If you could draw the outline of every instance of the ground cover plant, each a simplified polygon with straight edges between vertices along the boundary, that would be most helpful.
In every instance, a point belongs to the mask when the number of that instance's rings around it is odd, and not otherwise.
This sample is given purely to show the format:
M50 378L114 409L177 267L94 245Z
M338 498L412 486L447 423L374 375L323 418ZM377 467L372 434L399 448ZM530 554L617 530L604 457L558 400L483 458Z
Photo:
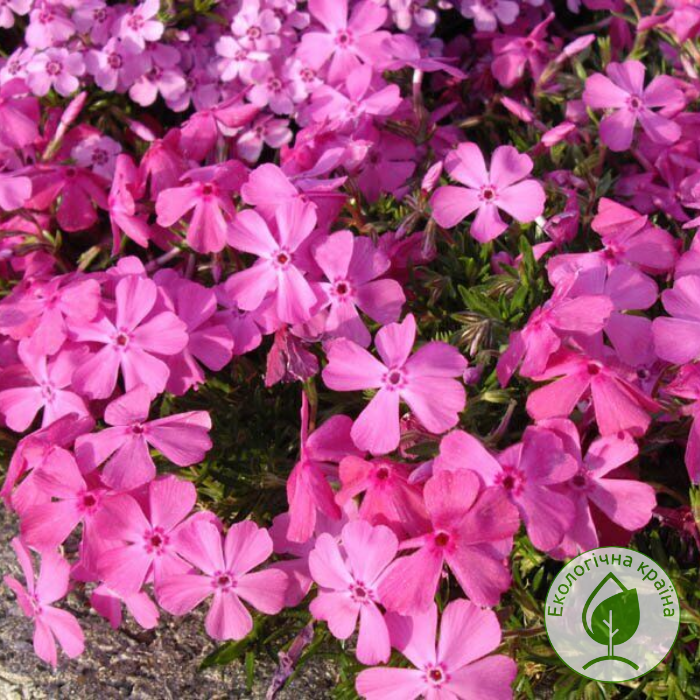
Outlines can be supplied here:
M206 666L243 662L251 685L262 655L278 660L270 698L314 658L330 658L338 671L337 698L696 697L700 695L700 497L700 244L700 134L698 127L700 3L695 0L308 0L165 1L5 0L0 6L0 410L4 505L18 516L14 548L24 577L4 577L33 629L34 651L51 666L84 651L83 630L61 602L71 590L117 629L126 614L150 630L162 616L206 610L203 632L221 644L213 654L191 661ZM543 622L545 592L565 560L606 543L628 545L656 559L669 573L681 598L681 633L667 660L641 679L610 686L580 677L562 663L547 642Z

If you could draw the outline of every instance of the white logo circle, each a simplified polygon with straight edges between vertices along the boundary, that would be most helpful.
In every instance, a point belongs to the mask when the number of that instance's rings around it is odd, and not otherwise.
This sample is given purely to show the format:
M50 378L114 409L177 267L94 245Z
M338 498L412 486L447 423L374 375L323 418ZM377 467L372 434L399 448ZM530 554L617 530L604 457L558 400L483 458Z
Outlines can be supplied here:
M654 561L638 552L623 547L604 547L585 552L568 563L556 577L548 593L545 612L545 625L552 646L563 661L576 672L591 679L607 682L622 682L644 675L661 662L673 646L679 629L680 611L677 593L666 572Z

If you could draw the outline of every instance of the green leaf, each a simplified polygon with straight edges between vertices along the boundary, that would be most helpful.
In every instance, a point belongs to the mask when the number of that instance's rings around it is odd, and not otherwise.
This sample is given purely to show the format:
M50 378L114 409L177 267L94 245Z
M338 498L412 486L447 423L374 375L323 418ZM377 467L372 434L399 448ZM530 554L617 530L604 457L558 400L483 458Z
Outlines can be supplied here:
M637 630L640 620L640 613L638 597L636 589L632 588L623 591L602 601L593 612L591 619L591 635L593 639L601 644L607 645L612 631L613 635L613 644L617 646L629 640Z

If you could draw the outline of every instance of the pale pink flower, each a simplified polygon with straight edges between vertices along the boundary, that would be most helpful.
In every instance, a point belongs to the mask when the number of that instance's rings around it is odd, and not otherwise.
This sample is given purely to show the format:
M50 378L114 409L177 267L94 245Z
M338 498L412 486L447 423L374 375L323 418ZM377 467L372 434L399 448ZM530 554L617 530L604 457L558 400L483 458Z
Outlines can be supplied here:
M21 566L26 582L26 588L12 576L4 576L5 584L15 593L24 615L34 620L34 649L39 658L56 668L57 662L56 640L69 658L75 658L81 655L84 649L84 635L75 617L71 614L51 605L67 595L69 584L70 564L56 552L50 552L43 555L38 580L35 579L31 554L25 545L16 537L11 543Z
M297 200L284 204L277 209L274 220L276 225L271 229L267 222L255 211L247 210L239 212L233 222L228 239L231 245L240 250L258 256L258 260L248 269L235 273L225 283L226 290L244 311L255 311L267 297L273 298L273 308L280 321L291 324L302 323L309 319L318 306L317 297L305 275L309 268L308 244L316 229L317 219L313 205Z
M327 309L324 321L325 332L332 338L344 337L366 347L371 343L371 336L358 313L358 308L379 324L386 324L398 321L405 298L400 284L393 279L376 279L389 270L390 261L367 237L355 237L348 229L333 234L314 249L314 257L328 281L320 284L327 297L323 307Z
M24 81L19 79L12 79L0 86L0 117L4 128L0 129L0 147L11 149L22 148L31 144L39 137L38 127L40 122L39 104L37 99L29 94L28 87Z
M486 242L500 236L508 227L499 214L499 208L521 223L532 222L544 212L545 193L539 182L528 177L534 164L528 155L521 154L511 146L500 146L494 152L488 169L478 145L464 142L446 156L445 169L452 178L462 183L466 187L446 186L438 188L431 199L433 216L439 225L449 229L456 225L472 212L477 211L476 217L470 228L471 235L480 242Z
M116 157L121 152L122 148L120 144L110 137L93 134L80 141L71 151L71 156L79 166L90 168L96 173L106 178L111 178L114 173Z
M0 7L0 28L9 29L14 26L15 15L25 15L29 13L32 5L32 0L6 0Z
M509 501L503 490L494 487L482 489L477 474L468 470L451 471L442 470L429 479L424 488L424 497L431 524L427 533L403 542L401 549L419 549L411 555L398 558L389 568L379 584L380 599L387 609L404 614L412 614L425 610L432 604L439 585L444 565L448 565L463 591L478 605L496 605L502 593L510 586L510 572L507 565L507 558L520 523L517 510Z
M116 630L121 626L123 617L122 603L140 626L145 629L154 629L158 624L159 612L156 606L146 593L140 592L122 595L113 591L105 584L99 584L90 595L90 604L97 613L108 621L112 629Z
M598 73L587 78L583 98L585 104L592 109L610 109L614 111L602 120L600 126L600 137L611 150L619 152L629 149L632 143L635 126L638 120L646 134L654 143L669 144L676 142L681 134L680 126L667 117L655 112L653 108L663 108L662 111L680 111L684 105L685 100L674 79L667 75L656 76L648 86L644 88L645 66L640 61L630 60L621 63L612 62L606 67L608 77Z
M235 161L230 161L224 165L201 168L187 172L181 179L190 181L177 187L163 190L158 195L156 203L157 220L159 225L166 227L172 226L191 212L187 235L188 244L196 251L201 253L216 252L222 250L231 234L233 220L236 215L230 192L238 192L245 178L245 167Z
M379 600L377 583L386 567L392 562L398 550L398 540L390 529L382 525L374 527L365 521L358 520L345 525L341 534L341 548L334 537L328 534L321 534L316 540L315 547L309 555L309 567L312 577L319 587L319 592L310 605L310 611L315 618L326 621L332 634L338 639L346 640L353 634L359 618L359 633L356 652L358 660L367 665L388 662L391 651L389 633L383 616L378 607Z
M73 413L84 416L89 413L82 397L73 391L72 378L74 372L86 355L80 350L64 351L50 359L45 355L36 355L21 346L19 352L23 364L6 367L0 375L0 412L3 416L8 427L18 432L22 432L30 426L38 412L43 409L42 427L46 427L60 417Z
M513 0L460 0L460 10L463 15L468 18L473 19L476 29L480 31L495 32L499 23L506 26L513 24L519 15L520 9L518 3Z
M76 442L76 455L87 468L94 468L107 461L101 473L104 483L116 490L127 491L149 482L155 477L156 469L149 451L149 445L156 449L177 466L184 467L200 462L212 445L208 433L211 428L211 420L207 411L191 411L148 421L151 396L149 389L143 385L139 385L108 404L104 414L104 420L110 427L92 434L81 436Z
M76 52L71 52L64 48L50 48L43 52L35 55L30 61L27 67L27 83L36 96L44 97L52 87L60 95L67 97L77 90L80 84L78 78L85 73L85 65L82 55Z
M656 504L654 488L650 485L629 477L621 467L634 459L639 451L635 442L629 434L625 433L598 438L591 443L584 458L577 427L570 420L552 419L538 424L560 436L567 451L576 462L577 470L565 483L559 486L560 490L572 500L574 505L572 525L566 532L562 543L549 554L561 558L576 557L579 553L601 546L598 530L593 515L596 511L619 527L631 532L639 530L649 523Z
M656 352L661 359L678 365L696 360L700 355L700 275L688 274L676 280L672 289L663 290L661 297L664 308L672 317L658 317L654 319L652 327Z
M364 0L356 4L348 20L348 0L309 0L309 12L324 27L325 31L309 30L303 35L298 53L298 57L309 66L318 69L330 59L328 71L328 79L332 84L341 81L363 62L371 66L384 56L383 41L390 35L386 32L378 31L385 21L388 14L386 9L369 0Z
M339 478L341 487L336 494L335 499L339 506L344 507L356 497L362 495L362 500L358 511L360 518L374 525L384 524L390 527L399 537L414 536L428 529L429 520L423 501L421 487L410 482L411 466L380 458L370 462L357 456L348 455L339 464Z
M309 435L309 410L308 401L305 391L302 395L301 422L301 439L300 458L289 475L287 483L287 495L289 506L289 525L287 536L290 541L302 543L307 541L313 534L318 515L323 514L327 519L336 520L341 517L341 511L335 501L334 494L329 482L329 476L336 476L337 471L334 465L348 455L359 454L350 437L351 419L343 415L337 415L330 418Z
M391 614L386 616L393 646L399 649L415 668L373 668L362 671L356 679L356 691L367 700L413 700L421 696L433 700L510 700L517 667L513 660L503 655L486 656L501 644L501 632L496 614L492 611L481 609L469 601L455 600L447 605L442 615L439 642L437 638L437 606L432 604L426 612L407 618Z
M543 551L548 551L559 545L572 524L573 503L571 499L557 491L557 486L574 476L577 463L565 452L561 439L551 431L538 427L529 426L525 431L522 442L506 450L496 457L489 453L477 439L462 431L455 431L446 436L441 443L439 456L434 463L434 474L444 470L457 471L470 468L480 476L486 486L502 489L505 494L518 509L534 546Z
M188 341L186 325L170 311L154 312L158 293L157 287L153 281L137 275L129 275L119 280L115 292L116 310L99 315L93 322L73 326L72 330L77 340L103 346L77 369L73 377L73 386L94 398L107 398L114 391L120 369L123 375L125 390L130 390L140 384L146 384L153 395L163 391L168 380L169 370L165 362L157 356L171 356L183 350Z
M97 565L101 577L112 590L123 596L127 596L138 593L146 581L155 581L156 587L173 575L186 573L191 568L179 555L177 539L178 532L192 523L198 516L187 519L196 502L196 490L193 484L169 475L149 483L145 507L127 493L105 498L94 524L102 538L111 544L99 557Z
M416 324L413 315L408 315L402 323L394 323L383 327L376 335L375 344L382 361L378 360L356 343L345 339L338 339L332 343L328 352L328 364L323 372L323 380L329 388L339 391L353 391L367 389L379 390L354 423L351 434L356 445L377 455L390 452L397 448L400 440L399 417L399 402L403 399L426 429L437 434L453 428L466 401L463 386L454 378L462 375L467 363L456 348L442 342L429 342L411 356L416 334ZM440 396L439 403L433 400L436 395Z
M63 448L55 447L47 456L32 472L33 485L48 498L47 502L38 503L27 508L21 514L21 530L24 541L30 546L40 551L45 552L53 550L64 542L81 522L83 526L83 541L89 544L95 535L94 526L94 518L101 508L106 490L97 479L85 480L72 454Z
M213 594L213 599L205 621L206 632L215 640L242 639L251 631L253 624L251 616L240 600L243 599L256 609L268 615L276 614L282 609L288 584L287 577L281 570L272 569L250 572L272 555L272 541L267 531L248 521L232 524L224 540L216 524L198 518L178 533L177 546L181 555L203 573L171 576L159 585L157 593L160 606L174 615L185 615Z
M164 30L164 25L155 18L160 10L160 0L145 0L143 3L125 12L117 21L114 27L120 38L131 42L140 49L144 49L147 42L154 42L160 39Z

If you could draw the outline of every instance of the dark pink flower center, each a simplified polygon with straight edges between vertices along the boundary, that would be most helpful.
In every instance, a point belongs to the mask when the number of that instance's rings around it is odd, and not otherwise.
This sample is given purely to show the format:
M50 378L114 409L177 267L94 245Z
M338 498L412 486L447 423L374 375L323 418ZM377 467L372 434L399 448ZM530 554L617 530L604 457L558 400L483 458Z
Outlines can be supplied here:
M72 179L76 177L77 175L77 169L73 167L67 167L64 172L65 174L66 179Z
M48 75L54 76L58 75L62 72L63 68L61 62L57 60L49 60L46 65L46 71Z
M511 494L518 495L522 490L525 479L521 471L511 468L505 468L502 474L499 476L498 481L503 488Z
M636 111L641 108L643 104L641 98L634 96L629 97L627 102L628 106L631 110Z
M387 466L383 466L378 468L376 472L376 479L383 481L389 478L390 472Z
M145 428L143 424L138 423L133 425L132 424L131 430L133 434L137 435L141 435L145 432Z
M443 683L446 679L446 675L443 669L437 666L427 669L427 678L429 682L433 685L439 685Z
M95 148L92 154L92 160L93 164L98 165L106 165L109 161L109 156L106 150L99 148Z
M145 25L145 21L141 15L137 13L133 13L127 22L127 26L134 31L138 31Z
M52 401L55 396L54 386L47 382L41 383L41 393L43 398L47 401Z
M291 261L291 254L287 251L283 250L279 250L274 257L275 261L279 267L286 267Z
M593 362L592 362L588 364L587 369L589 375L594 376L600 374L601 370L601 368L600 364Z
M107 62L110 68L114 70L120 69L123 65L123 59L117 52L113 52L108 55Z
M281 81L277 78L273 77L268 80L268 86L269 90L276 93L280 92L283 86Z
M440 548L444 548L449 544L451 539L449 534L445 532L440 532L435 535L434 541L436 546Z
M578 489L585 489L588 485L588 475L582 470L572 477L571 482L572 486Z
M212 578L212 585L216 588L220 589L227 590L233 587L235 582L234 577L228 572L216 572Z
M211 196L214 192L214 187L211 183L207 183L202 186L201 191L202 195L206 197L207 197Z
M386 374L384 378L385 387L392 390L402 387L405 383L405 372L401 369L391 369Z
M260 27L256 26L250 26L247 31L247 35L251 40L255 40L260 39L262 35L262 31Z
M337 34L335 40L336 44L342 47L348 46L352 41L352 34L347 30L340 30Z
M129 341L129 335L123 332L121 332L116 335L115 342L117 346L123 347L127 345Z
M97 504L97 499L94 494L88 493L83 495L82 502L83 507L88 510L93 509Z
M492 202L496 197L496 191L494 187L489 185L482 187L480 195L482 200L488 202Z

